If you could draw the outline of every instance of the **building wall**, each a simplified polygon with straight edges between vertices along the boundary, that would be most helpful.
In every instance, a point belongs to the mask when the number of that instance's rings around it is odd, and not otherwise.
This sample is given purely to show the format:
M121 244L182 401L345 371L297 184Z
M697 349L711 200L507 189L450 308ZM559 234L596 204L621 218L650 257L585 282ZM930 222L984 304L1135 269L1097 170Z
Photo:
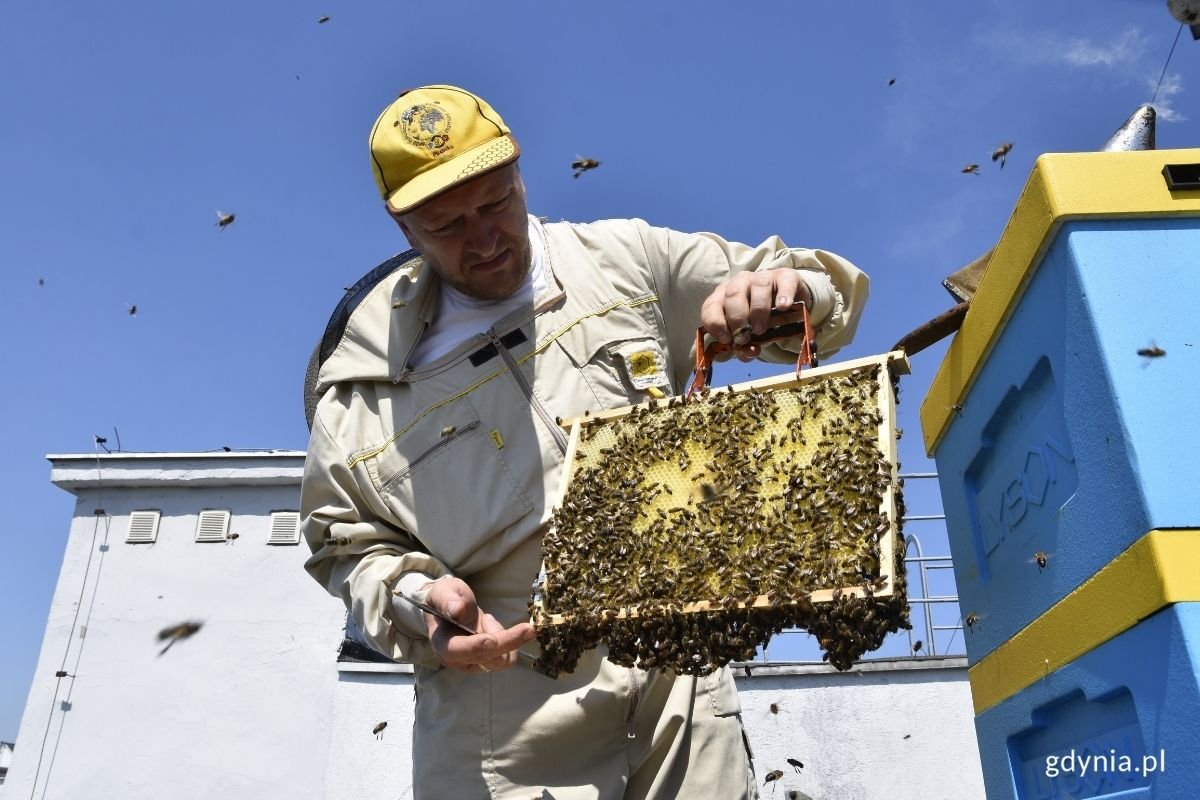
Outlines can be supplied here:
M344 608L303 571L307 546L267 546L270 511L297 509L301 454L254 457L107 457L101 486L95 485L93 456L56 460L55 481L79 497L37 667L5 789L8 797L85 798L229 798L362 800L410 798L413 674L401 665L337 664L336 655L343 634ZM785 773L763 797L794 798L965 800L984 797L963 659L900 659L839 673L823 666L754 665L751 677L738 672L745 722L760 781L775 768ZM211 544L194 542L197 513L206 508L231 509L236 541ZM125 544L130 511L159 508L163 515L155 544ZM204 623L199 632L160 655L159 630L189 619ZM799 775L785 762L788 757L805 763ZM378 736L371 731L384 720L389 724ZM53 677L63 667L70 677Z
M773 770L782 770L782 778L761 788L764 798L858 800L983 800L984 792L964 659L911 659L871 664L844 674L820 665L755 665L750 676L736 670L744 721L760 785ZM414 700L411 676L384 665L354 666L341 674L337 689L326 784L328 800L409 800L412 796L409 780ZM371 731L381 720L389 723L378 738ZM790 757L804 764L799 774L787 761Z
M320 798L330 733L331 700L338 679L334 662L345 612L340 601L325 594L301 568L308 551L304 546L266 546L270 511L297 508L297 485L220 485L177 476L145 475L142 486L121 486L119 466L105 467L105 486L76 489L79 497L36 671L22 720L6 791L15 796L52 798L265 797ZM228 543L195 543L197 511L207 508L232 509L231 527L240 537ZM125 544L130 510L161 509L162 519L155 544ZM202 630L160 655L159 630L186 620L202 621ZM54 678L60 668L71 677Z

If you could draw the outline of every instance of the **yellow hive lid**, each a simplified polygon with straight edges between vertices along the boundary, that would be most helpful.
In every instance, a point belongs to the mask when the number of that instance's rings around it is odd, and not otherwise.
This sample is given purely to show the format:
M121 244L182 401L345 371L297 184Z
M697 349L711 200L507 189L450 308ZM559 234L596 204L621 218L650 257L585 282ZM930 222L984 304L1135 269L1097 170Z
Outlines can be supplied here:
M1200 148L1193 149L1045 154L1039 157L988 265L959 332L955 335L920 409L926 452L932 455L952 420L1021 295L1062 223L1081 218L1200 216L1200 192L1195 189L1171 190L1163 172L1167 165L1200 163Z

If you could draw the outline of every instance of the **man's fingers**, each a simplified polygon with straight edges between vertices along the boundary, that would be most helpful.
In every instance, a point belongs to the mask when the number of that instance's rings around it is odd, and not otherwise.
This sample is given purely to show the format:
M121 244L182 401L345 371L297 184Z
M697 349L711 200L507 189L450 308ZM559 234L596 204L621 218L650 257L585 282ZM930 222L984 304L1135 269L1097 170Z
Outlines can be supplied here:
M445 666L467 671L479 671L479 665L483 665L490 671L505 669L515 663L515 650L534 637L533 627L528 623L520 623L506 630L492 616L484 614L482 618L483 632L473 635L456 632L445 639L440 650L436 643L435 648Z
M727 324L724 306L725 298L724 286L718 286L701 305L701 325L709 335L713 336L718 341L725 344L729 344L732 338L731 332Z
M770 324L768 320L774 300L774 287L771 281L759 279L753 282L750 287L749 296L749 312L751 329L754 334L762 334Z

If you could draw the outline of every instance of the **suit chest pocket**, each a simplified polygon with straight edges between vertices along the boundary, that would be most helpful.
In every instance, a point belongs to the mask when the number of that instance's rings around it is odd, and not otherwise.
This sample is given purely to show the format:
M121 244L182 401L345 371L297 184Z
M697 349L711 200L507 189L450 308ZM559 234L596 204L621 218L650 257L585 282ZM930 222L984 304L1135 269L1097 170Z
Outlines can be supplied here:
M507 444L499 431L488 427L467 401L461 400L429 413L377 456L376 468L380 498L414 536L424 543L431 553L452 568L488 539L521 519L535 508L533 502L512 473L502 455Z

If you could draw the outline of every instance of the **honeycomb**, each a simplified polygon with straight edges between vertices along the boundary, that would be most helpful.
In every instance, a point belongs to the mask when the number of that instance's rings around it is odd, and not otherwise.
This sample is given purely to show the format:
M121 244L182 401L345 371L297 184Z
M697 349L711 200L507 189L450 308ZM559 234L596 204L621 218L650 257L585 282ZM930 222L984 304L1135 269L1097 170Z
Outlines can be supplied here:
M828 661L843 670L893 631L909 627L903 563L901 486L896 474L893 378L907 367L902 355L889 354L810 371L803 376L783 376L563 421L571 430L562 496L543 541L543 564L529 609L543 650L536 667L550 676L573 670L582 651L603 643L614 663L703 675L734 660L748 660L784 627L804 627L817 638Z

